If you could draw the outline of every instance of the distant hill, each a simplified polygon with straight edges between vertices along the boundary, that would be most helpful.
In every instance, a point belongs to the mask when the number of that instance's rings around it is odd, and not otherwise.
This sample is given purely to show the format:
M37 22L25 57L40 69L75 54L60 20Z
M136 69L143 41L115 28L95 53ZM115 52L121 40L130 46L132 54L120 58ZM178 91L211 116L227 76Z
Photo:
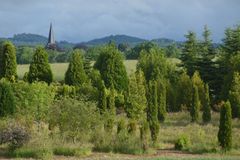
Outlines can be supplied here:
M86 45L88 46L101 45L109 43L110 41L114 41L117 45L121 43L127 43L131 46L133 46L137 44L141 43L145 41L147 41L147 40L139 38L126 35L112 35L105 37L91 40L91 41L81 43Z
M35 46L40 45L45 46L47 43L48 39L47 37L35 34L25 33L21 33L23 34L15 34L13 37L9 38L0 38L0 40L8 40L15 44L13 45L19 46L23 46L21 45L28 46ZM61 42L57 42L57 45L61 48L69 48L74 46L76 44L65 41L59 41Z

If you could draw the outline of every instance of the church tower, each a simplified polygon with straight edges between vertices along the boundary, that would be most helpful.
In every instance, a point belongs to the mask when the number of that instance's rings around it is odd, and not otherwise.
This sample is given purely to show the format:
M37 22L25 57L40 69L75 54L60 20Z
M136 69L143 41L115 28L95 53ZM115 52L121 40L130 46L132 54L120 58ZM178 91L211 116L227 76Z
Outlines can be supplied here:
M56 50L57 49L56 42L55 42L53 30L52 24L51 22L50 27L48 39L48 42L46 46L46 49Z

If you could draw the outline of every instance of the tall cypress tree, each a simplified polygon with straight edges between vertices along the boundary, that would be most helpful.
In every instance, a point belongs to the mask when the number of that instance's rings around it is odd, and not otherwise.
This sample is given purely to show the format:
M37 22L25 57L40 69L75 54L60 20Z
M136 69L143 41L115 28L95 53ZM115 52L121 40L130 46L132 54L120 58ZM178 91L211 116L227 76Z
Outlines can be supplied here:
M77 50L74 50L71 56L70 62L67 70L65 74L65 83L69 85L79 86L83 84L83 83L87 81L87 76L84 69L83 62L83 58L81 54L81 50L75 49Z
M193 85L193 93L192 104L190 112L191 117L191 121L193 122L197 122L199 119L200 102L199 99L198 90L197 86Z
M164 81L160 79L157 80L158 90L158 120L162 122L165 120L167 111L166 110L166 86Z
M218 139L219 143L223 150L227 151L231 149L232 145L232 121L231 106L229 101L228 101L222 106L220 116L220 122L218 134Z
M209 92L209 88L207 83L205 86L205 94L203 104L203 111L202 118L204 123L207 123L211 121L211 108L210 103Z
M33 83L31 82L38 81L43 81L48 83L48 84L52 82L53 80L53 75L50 66L48 62L48 55L44 48L40 47L38 47L35 52L32 63L31 63L29 68L29 72L27 76L28 82Z
M232 118L240 118L240 77L239 72L234 72L233 79L231 86L231 88L229 92L229 100L231 104L232 110Z
M158 113L158 108L157 91L157 85L156 81L152 80L150 80L148 86L148 97L147 95L148 103L148 111L147 116L151 133L152 141L155 143L157 140L159 132L159 128Z
M99 89L98 87L99 91L98 100L98 105L97 105L99 109L101 114L105 113L107 110L107 95L105 86L103 81L101 79L101 82L99 84Z
M11 42L7 41L5 42L3 42L0 46L0 78L6 78L11 81L15 81L17 78L17 68L16 55L16 51L14 46Z

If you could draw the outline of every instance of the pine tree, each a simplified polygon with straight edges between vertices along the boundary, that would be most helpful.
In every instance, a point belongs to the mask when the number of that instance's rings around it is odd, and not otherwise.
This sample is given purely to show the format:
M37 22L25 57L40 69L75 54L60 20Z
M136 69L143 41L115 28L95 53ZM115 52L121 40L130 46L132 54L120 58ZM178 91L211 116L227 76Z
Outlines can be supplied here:
M231 86L231 88L229 92L229 100L231 104L232 110L232 118L240 118L240 77L239 72L234 72L233 79Z
M227 151L231 149L232 145L232 121L231 106L229 101L228 101L222 106L220 116L220 122L218 134L218 139L219 143L223 150Z
M126 69L123 63L123 58L121 54L118 50L114 44L111 43L102 49L101 48L101 52L95 64L94 63L94 68L98 70L101 74L102 79L103 79L105 84L107 88L110 88L112 83L113 83L114 87L117 91L127 91L128 85L128 79Z
M209 88L207 83L205 86L205 94L203 104L203 111L202 118L204 123L207 123L211 121L211 108L210 103L209 92Z
M11 42L5 41L7 42L3 42L0 47L0 78L4 78L3 77L11 81L15 81L17 78L17 68L16 55L16 51L14 46Z
M13 91L10 84L6 81L5 80L1 80L0 83L0 116L3 117L8 115L12 115L14 113L16 106L15 102L14 97Z
M48 62L48 57L47 53L44 48L40 47L38 47L35 52L32 63L30 64L29 71L27 78L28 78L28 82L33 83L31 82L38 81L43 81L48 83L49 85L53 80L53 75L50 66Z
M158 90L158 108L159 106L158 111L158 120L162 122L165 120L167 111L166 110L166 86L164 81L160 79L157 80Z
M187 39L184 45L183 51L182 55L180 59L181 59L183 64L182 64L187 70L188 75L192 76L194 72L196 69L196 59L198 55L198 43L196 38L196 34L194 32L190 31L189 31L187 35L184 36L187 38Z
M147 116L151 133L151 137L153 142L155 143L157 140L159 132L159 128L158 113L157 93L157 85L156 81L154 81L150 80L148 86L148 97L147 95L148 103L148 111Z
M74 50L71 56L69 65L67 70L65 74L65 83L69 85L80 86L87 81L87 76L84 70L83 62L83 58L81 54L81 50L75 49L77 50Z
M193 122L197 122L199 119L200 102L199 99L198 90L197 86L193 85L193 93L192 104L190 112L191 117L191 121Z

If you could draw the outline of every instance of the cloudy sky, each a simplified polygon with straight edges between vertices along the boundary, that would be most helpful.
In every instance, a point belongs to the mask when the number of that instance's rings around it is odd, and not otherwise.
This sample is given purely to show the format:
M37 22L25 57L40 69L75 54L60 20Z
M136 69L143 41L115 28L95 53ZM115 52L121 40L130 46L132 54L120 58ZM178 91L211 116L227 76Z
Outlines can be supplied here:
M204 25L207 24L212 31L212 36L215 41L220 41L223 37L225 28L240 24L240 0L0 0L0 37L10 37L18 33L33 33L47 36L50 22L53 22L53 24L56 40L67 40L73 42L87 41L92 39L114 34L125 34L142 38L149 39L164 37L179 40L184 40L184 34L189 30L194 30L200 37Z

